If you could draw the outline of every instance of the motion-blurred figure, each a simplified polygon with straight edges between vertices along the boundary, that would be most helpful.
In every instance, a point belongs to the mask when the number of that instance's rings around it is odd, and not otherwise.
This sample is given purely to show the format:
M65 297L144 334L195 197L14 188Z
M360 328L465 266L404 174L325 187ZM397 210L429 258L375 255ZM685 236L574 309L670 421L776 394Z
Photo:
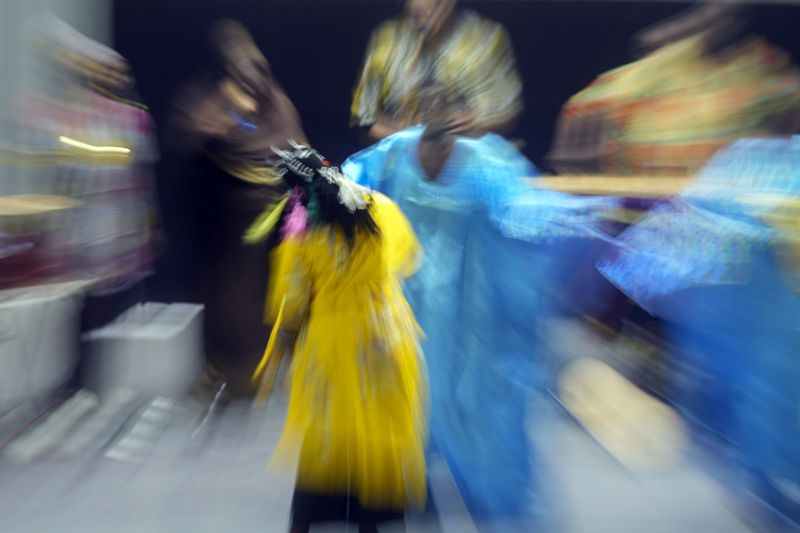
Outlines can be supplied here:
M521 81L517 72L511 43L503 27L472 12L457 10L456 0L406 0L404 15L381 25L373 34L351 108L351 125L365 129L369 138L374 141L411 126L425 121L420 94L432 85L443 85L454 95L465 100L467 105L456 114L448 118L448 128L455 133L478 135L488 131L507 132L521 110Z
M21 194L31 206L46 210L63 200L70 200L76 207L49 211L58 215L43 227L31 228L34 245L30 252L45 251L47 266L35 265L29 273L38 272L40 279L92 279L94 289L115 290L123 288L150 272L156 243L154 190L151 183L153 164L157 158L150 115L136 93L126 60L113 50L84 36L54 16L48 15L37 19L35 37L39 47L35 68L39 77L38 90L20 96L17 101L17 144L4 150L13 163L19 163L20 171L12 174L0 184L1 193L12 196L4 198L6 205Z
M693 184L676 199L653 210L643 220L620 236L619 250L599 263L602 273L648 311L668 321L668 338L675 347L681 373L673 377L671 400L685 410L703 433L718 436L717 446L730 445L742 462L737 465L750 475L746 485L784 513L796 513L796 491L800 480L797 415L799 368L796 354L800 339L800 304L797 263L800 180L800 135L741 139L718 153L699 172ZM783 123L800 125L797 114L787 114Z
M660 185L666 182L648 179L654 177L668 177L680 186L720 148L741 137L768 134L778 127L788 111L800 107L800 74L788 56L747 31L748 9L743 4L727 3L703 3L645 30L636 36L634 45L643 58L606 73L568 101L562 112L549 158L552 165L563 175L586 174L621 178L622 190L614 191L632 197L623 223L629 224L653 203L633 193L634 178L640 177L641 190L647 190L646 180ZM641 378L660 389L670 363L663 355L661 339L664 324L643 312L622 293L609 294L603 309L592 310L591 315L607 340L617 346L626 345L633 350ZM595 183L600 189L612 180L596 179ZM631 180L631 189L625 190L625 179ZM591 274L581 274L581 278L593 279Z
M800 74L787 55L771 46L761 38L749 36L746 30L746 8L736 3L703 4L643 32L636 37L636 47L646 55L639 60L606 73L568 101L562 112L549 160L560 173L588 173L631 175L690 175L721 147L739 138L767 133L784 112L800 106Z
M398 281L416 270L421 249L407 219L389 199L355 184L316 152L298 144L292 150L278 150L278 166L291 190L277 208L267 210L246 235L248 242L259 242L277 228L280 242L274 252L266 319L274 325L265 356L255 375L263 393L269 393L284 349L293 353L290 402L286 426L275 457L293 465L294 451L301 448L292 512L291 533L308 531L311 523L329 521L357 521L361 533L377 532L377 523L400 519L405 508L422 508L425 498L426 387L419 357L418 328Z
M265 162L271 146L288 147L288 139L306 140L300 119L294 106L271 73L269 62L259 50L247 30L238 22L226 20L214 25L210 33L216 61L215 69L203 79L189 86L176 103L176 114L171 134L173 142L188 153L203 152L213 163L211 174L195 186L200 189L201 206L198 231L204 236L201 264L206 331L205 345L209 362L208 384L215 388L225 385L232 394L249 393L249 376L263 348L263 341L268 332L261 320L268 275L266 269L269 245L247 246L242 242L242 236L250 223L268 204L277 202L287 187Z
M3 50L3 56L18 54L29 62L3 116L10 121L3 124L0 142L0 286L3 302L0 322L11 325L0 344L0 363L5 370L0 383L0 410L7 414L39 409L40 402L61 394L74 380L81 357L81 331L113 318L113 313L141 296L144 280L151 271L157 242L155 196L150 177L156 157L150 114L137 96L127 61L112 49L89 38L51 14L37 13L32 20L8 20L20 26L33 54L26 56L27 42ZM9 17L16 11L10 3Z
M449 119L459 108L442 89L427 99L428 125L404 130L351 157L342 168L350 177L395 199L409 218L419 236L425 253L421 270L407 283L407 296L426 336L423 346L427 362L431 392L431 445L445 460L470 511L478 520L529 519L533 481L532 453L526 435L530 399L539 377L536 347L538 319L547 309L547 282L550 263L541 249L547 243L565 236L590 234L601 200L596 202L538 190L522 181L538 172L512 145L493 133L478 139L454 136L449 130Z

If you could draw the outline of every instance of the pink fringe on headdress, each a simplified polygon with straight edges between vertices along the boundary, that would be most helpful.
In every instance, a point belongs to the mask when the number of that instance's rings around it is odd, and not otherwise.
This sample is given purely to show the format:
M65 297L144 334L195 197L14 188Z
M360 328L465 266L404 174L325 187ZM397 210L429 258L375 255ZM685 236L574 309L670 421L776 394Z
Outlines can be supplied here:
M283 226L281 230L281 237L285 239L289 237L301 235L306 231L308 222L308 213L301 201L301 190L298 188L293 188L287 208L289 210Z

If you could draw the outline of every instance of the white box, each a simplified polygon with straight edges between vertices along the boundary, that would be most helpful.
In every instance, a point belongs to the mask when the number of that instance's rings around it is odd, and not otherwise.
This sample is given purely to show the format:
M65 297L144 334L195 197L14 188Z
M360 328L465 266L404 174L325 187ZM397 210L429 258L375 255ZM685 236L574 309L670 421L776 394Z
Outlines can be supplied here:
M178 398L186 394L201 374L203 363L203 337L202 318L203 306L190 304L172 304L146 303L132 307L111 324L85 334L83 339L87 346L87 358L83 376L86 386L101 393L120 388L130 389L136 392Z

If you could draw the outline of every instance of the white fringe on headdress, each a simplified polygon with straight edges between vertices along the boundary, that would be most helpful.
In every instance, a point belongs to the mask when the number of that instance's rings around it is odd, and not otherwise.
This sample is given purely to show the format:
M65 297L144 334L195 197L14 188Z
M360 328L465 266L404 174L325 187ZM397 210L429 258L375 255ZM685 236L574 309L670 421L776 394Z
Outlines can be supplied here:
M351 213L368 207L369 190L346 177L337 166L323 167L317 172L327 181L337 186L339 191L337 197L340 203L348 209ZM307 158L313 154L324 160L322 156L313 149L298 143L292 139L288 140L294 151L288 151L272 146L272 151L281 159L284 171L290 171L300 176L307 182L312 182L315 170L301 162L300 159Z

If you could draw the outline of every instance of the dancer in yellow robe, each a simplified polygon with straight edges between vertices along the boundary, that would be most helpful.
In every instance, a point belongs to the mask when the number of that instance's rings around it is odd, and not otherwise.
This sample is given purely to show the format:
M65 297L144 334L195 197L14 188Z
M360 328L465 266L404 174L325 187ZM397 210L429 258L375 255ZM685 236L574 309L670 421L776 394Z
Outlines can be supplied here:
M414 272L421 251L412 229L398 207L387 198L355 184L313 150L296 144L293 150L277 150L279 167L291 192L277 208L256 221L244 239L257 242L277 227L281 240L274 252L266 313L273 330L265 355L254 376L262 393L269 392L283 346L291 346L291 392L286 426L274 457L286 461L299 449L300 453L293 510L292 531L306 531L312 522L338 520L358 522L361 531L374 531L378 522L401 517L404 510L425 505L425 461L427 394L418 344L419 329L401 290L400 280Z

